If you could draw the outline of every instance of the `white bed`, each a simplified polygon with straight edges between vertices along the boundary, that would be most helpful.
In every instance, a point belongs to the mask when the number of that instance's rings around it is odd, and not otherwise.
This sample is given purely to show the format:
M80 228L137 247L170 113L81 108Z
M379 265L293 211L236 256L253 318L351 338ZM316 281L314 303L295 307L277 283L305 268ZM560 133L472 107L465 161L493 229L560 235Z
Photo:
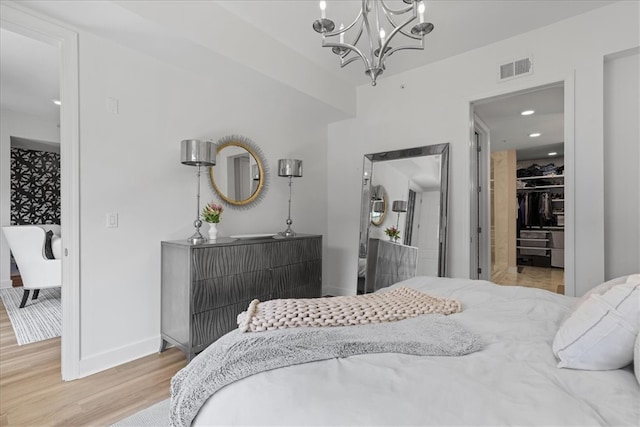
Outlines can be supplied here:
M399 354L369 354L302 364L259 373L228 385L213 395L202 407L193 424L197 426L239 425L282 426L387 425L487 426L510 425L574 426L602 425L621 426L640 425L640 387L631 367L607 371L588 371L557 368L558 361L552 350L552 343L559 326L576 299L532 288L499 286L485 281L418 277L400 283L434 296L459 299L463 306L463 311L450 317L481 337L485 345L483 350L460 357L415 356Z

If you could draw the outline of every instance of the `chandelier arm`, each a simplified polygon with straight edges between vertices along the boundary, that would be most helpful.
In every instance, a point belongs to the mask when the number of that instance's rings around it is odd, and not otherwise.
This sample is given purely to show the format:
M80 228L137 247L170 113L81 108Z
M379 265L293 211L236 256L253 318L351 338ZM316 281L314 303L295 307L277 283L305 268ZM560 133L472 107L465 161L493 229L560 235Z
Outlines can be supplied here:
M383 10L387 11L395 15L398 15L403 14L407 12L416 7L417 2L414 1L412 4L403 9L399 9L395 10L388 6L384 0L379 0L379 1L383 8Z
M357 34L351 44L346 43L342 43L339 45L331 44L327 44L326 37L333 37L338 36L354 26L362 14L362 10L358 17L350 26L346 28L341 31L331 33L327 33L323 34L323 38L322 47L337 47L344 48L345 52L339 55L342 58L346 57L353 49L358 43L363 33L363 23L362 21L358 30ZM333 41L328 43L334 43ZM342 68L345 65L341 65Z
M384 9L385 16L394 29L400 27L399 32L403 35L409 38L421 41L422 37L414 35L408 32L404 31L404 27L410 23L418 17L415 10L411 17L408 18L405 22L400 25L396 24L391 15ZM406 12L410 11L412 7L405 9L405 13ZM390 35L389 39L394 36Z
M371 26L370 26L368 17L371 10L370 8L367 8L368 0L362 0L362 10L367 9L367 13L363 13L363 24L366 29L367 33L369 36L369 51L371 55L371 59L370 63L360 51L360 54L365 62L367 69L371 68L371 64L375 62L374 48L373 43L373 39L371 31Z
M352 22L352 23L342 29L342 30L338 29L331 32L327 32L323 34L328 37L336 36L342 33L345 33L353 27L355 26L355 25L362 16L363 15L363 11L361 9L360 11L356 17Z
M323 41L323 47L335 47L344 48L349 50L349 52L353 51L356 54L362 59L366 67L370 69L370 62L362 52L355 46L349 44L341 43L336 43L330 42L328 43ZM349 59L349 61L345 63L342 67L349 63L354 62L352 61L359 58L354 57Z
M383 67L384 61L389 55L391 51L400 50L402 50L397 48L387 52L385 52L390 42L398 32L400 32L404 27L412 22L415 17L411 17L399 26L394 27L393 29L383 44L380 49L380 53L377 59L376 63L377 67ZM422 47L418 48L421 49Z
M353 62L360 59L364 59L362 57L358 56L354 56L345 60L344 57L342 58L340 64L341 68L343 68Z

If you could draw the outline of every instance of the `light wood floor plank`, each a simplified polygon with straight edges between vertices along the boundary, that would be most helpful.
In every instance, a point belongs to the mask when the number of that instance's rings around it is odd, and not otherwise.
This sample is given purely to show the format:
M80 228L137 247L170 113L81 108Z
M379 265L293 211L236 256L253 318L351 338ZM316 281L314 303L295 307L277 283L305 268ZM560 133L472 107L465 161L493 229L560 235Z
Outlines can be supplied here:
M504 269L500 269L494 266L492 270L492 282L502 285L514 285L544 289L551 292L564 294L564 269L558 268L551 268L528 266L524 266L520 267L521 271L517 273L511 273Z
M154 354L85 378L68 382L61 381L60 348L60 338L52 339L22 346L18 346L10 321L4 306L0 303L0 426L107 426L140 410L169 397L169 383L172 376L186 364L184 353L176 349L170 349L161 354Z

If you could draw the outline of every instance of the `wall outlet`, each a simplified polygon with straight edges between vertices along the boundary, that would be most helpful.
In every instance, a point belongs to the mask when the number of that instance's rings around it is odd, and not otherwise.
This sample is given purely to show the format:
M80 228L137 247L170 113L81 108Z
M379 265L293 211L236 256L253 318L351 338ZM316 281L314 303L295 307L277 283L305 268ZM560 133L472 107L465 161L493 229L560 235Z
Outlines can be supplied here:
M107 213L106 226L108 228L118 228L118 213Z

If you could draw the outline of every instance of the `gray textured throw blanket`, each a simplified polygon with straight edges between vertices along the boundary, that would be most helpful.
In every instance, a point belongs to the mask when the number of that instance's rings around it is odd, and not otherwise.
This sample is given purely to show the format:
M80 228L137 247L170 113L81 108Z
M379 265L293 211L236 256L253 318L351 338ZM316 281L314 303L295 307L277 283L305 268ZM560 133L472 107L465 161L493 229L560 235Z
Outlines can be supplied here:
M441 315L426 315L397 322L328 328L295 328L248 334L235 330L213 343L173 377L171 384L171 403L170 420L172 427L189 426L206 400L217 391L230 383L260 372L297 364L369 353L398 353L428 356L462 356L479 350L483 347L479 337L467 330L451 319Z

